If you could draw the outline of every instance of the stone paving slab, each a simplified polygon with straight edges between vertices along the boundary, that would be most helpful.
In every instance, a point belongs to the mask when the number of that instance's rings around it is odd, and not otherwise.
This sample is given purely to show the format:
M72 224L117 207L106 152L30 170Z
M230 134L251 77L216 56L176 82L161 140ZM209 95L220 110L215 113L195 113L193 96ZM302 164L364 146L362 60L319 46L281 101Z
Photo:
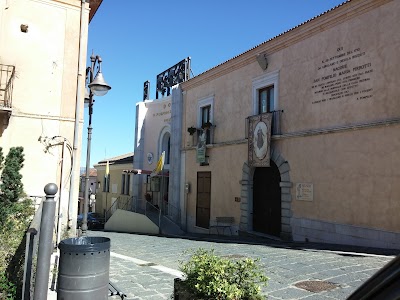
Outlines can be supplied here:
M223 256L246 257L258 259L265 273L270 279L268 285L263 291L271 300L303 299L312 300L321 299L340 300L345 299L359 286L394 257L393 255L348 254L340 252L311 249L304 247L291 248L286 244L260 244L242 243L238 241L208 241L201 239L194 239L166 237L95 231L88 234L95 236L103 236L111 238L111 249L110 280L116 283L128 296L127 300L169 299L173 291L173 281L179 273L179 261L185 261L190 257L184 250L201 248L214 249L216 253ZM319 280L335 283L338 287L332 290L315 293L294 286L298 281Z

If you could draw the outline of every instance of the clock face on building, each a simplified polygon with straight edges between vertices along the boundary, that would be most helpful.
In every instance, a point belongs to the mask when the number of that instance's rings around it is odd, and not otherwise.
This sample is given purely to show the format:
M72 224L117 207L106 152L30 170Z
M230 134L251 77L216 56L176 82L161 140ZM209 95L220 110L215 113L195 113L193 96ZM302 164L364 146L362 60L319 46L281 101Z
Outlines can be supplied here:
M253 132L253 149L254 153L259 160L260 160L264 159L267 153L268 149L268 128L266 123L262 121L259 121L256 125Z

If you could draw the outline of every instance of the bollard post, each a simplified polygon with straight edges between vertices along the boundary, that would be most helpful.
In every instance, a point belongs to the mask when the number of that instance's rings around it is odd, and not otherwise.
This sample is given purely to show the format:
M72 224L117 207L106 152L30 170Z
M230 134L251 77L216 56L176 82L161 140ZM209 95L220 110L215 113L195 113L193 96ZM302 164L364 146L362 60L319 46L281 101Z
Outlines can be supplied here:
M57 185L53 183L50 183L45 186L44 190L46 194L46 199L43 203L41 220L39 240L37 263L37 267L35 284L34 295L34 300L47 299L48 288L50 268L50 262L53 245L53 232L55 217L55 213L56 203L54 199L58 189Z

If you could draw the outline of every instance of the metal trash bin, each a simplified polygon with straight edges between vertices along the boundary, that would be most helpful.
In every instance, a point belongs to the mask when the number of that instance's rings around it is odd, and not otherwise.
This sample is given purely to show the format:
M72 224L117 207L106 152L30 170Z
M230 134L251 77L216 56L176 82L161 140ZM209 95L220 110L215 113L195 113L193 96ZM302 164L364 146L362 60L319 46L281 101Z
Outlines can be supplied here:
M60 253L59 267L57 289L57 300L75 300L108 299L108 293L109 274L110 258L110 239L103 237L85 237L73 238L62 240L59 245Z

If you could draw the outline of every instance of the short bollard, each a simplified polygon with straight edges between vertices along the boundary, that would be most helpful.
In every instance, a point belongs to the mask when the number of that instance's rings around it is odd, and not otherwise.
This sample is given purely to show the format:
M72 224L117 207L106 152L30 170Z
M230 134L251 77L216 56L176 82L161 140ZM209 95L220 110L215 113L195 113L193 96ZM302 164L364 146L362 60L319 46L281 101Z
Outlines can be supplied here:
M38 251L37 260L37 266L34 293L34 299L47 299L48 288L50 268L50 262L53 245L53 232L55 217L55 213L56 203L54 199L58 189L57 185L53 183L50 183L45 186L44 191L46 194L46 199L43 203L41 220Z
M57 292L57 300L89 300L93 299L100 300L106 300L108 296L109 270L110 262L110 239L103 237L92 237L82 236L84 237L73 238L62 240L59 245L60 253Z

